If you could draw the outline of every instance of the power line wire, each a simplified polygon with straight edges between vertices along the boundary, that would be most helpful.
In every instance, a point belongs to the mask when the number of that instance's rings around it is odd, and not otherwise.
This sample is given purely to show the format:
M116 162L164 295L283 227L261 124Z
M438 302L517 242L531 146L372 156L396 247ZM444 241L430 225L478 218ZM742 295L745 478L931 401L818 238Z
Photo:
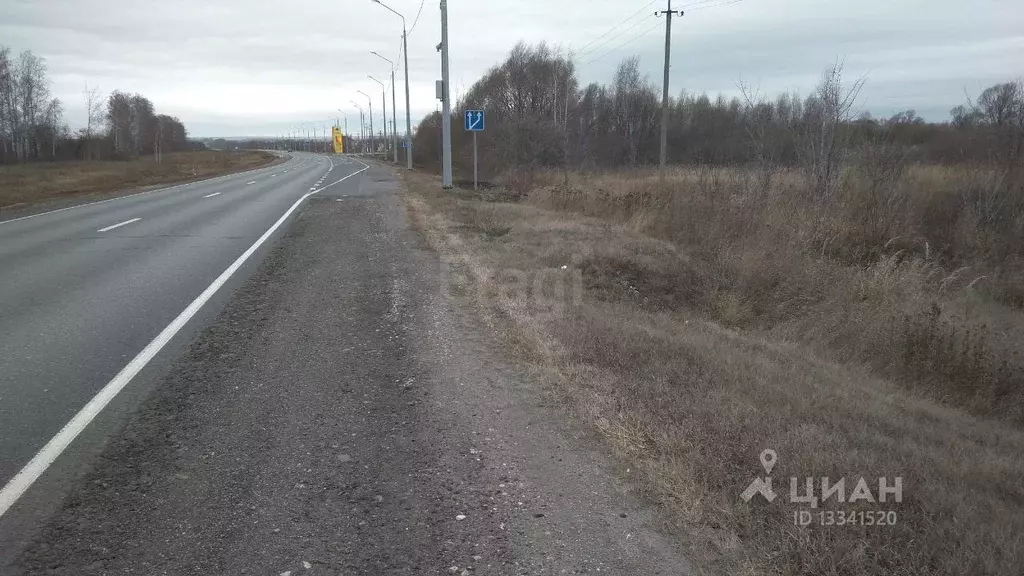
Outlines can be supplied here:
M660 21L653 26L612 49L584 63L585 66L595 62L635 41L644 36L645 36L654 30L662 26Z
M698 1L686 4L678 8L682 9L688 9L705 4L707 4L722 1L720 0L698 0Z
M421 0L421 3L415 19L407 34L411 34L415 28L421 15L424 6L425 0Z
M657 2L659 0L652 0L650 2L623 20L621 22L583 46L579 49L581 53L588 50L587 48L614 31L620 26L624 24Z
M745 0L731 0L723 2L707 5L693 5L697 7L687 8L688 11L696 11L719 7L739 3ZM703 1L698 4L705 4Z
M745 0L698 0L697 2L683 7L689 11L713 8L738 3ZM619 45L584 63L584 65L588 65L628 45L649 33L661 25L660 21L659 23L631 38ZM644 22L650 18L648 17L639 21L588 52L592 54L598 49L618 37L632 29L636 28L639 24Z
M655 15L651 14L637 21L632 25L628 27L589 50L585 51L581 51L580 56L582 57L587 55L591 55L609 44L613 41L621 37L625 34L633 30L642 24L654 17Z

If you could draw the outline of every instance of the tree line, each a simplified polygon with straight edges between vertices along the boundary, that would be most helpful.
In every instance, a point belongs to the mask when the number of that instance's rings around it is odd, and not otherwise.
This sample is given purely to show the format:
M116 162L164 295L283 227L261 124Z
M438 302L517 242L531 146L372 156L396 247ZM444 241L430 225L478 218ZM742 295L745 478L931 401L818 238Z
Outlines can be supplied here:
M8 47L0 46L0 164L40 161L69 160L127 159L152 154L158 161L163 153L184 150L190 147L186 127L178 118L156 112L152 102L142 95L115 91L104 97L96 87L85 87L83 93L86 115L84 127L72 133L63 117L63 102L51 94L45 59L25 50L15 57Z
M1008 169L1020 167L1024 156L1024 87L1020 81L1002 83L984 90L977 99L954 108L947 123L927 123L911 109L883 119L857 113L856 101L865 79L845 80L840 62L824 71L821 81L806 98L788 92L771 98L749 85L739 84L742 97L729 97L685 92L669 101L668 161L677 164L755 164L765 166L805 167L823 192L834 186L841 165L866 144L882 144L895 147L919 161L939 163L986 162ZM456 167L466 170L471 159L471 136L461 129L461 112L467 109L486 109L489 131L480 139L481 169L492 175L520 169L561 167L579 169L630 167L657 164L660 153L661 91L641 72L638 57L627 58L619 65L610 84L580 85L572 56L543 44L532 46L519 43L502 63L492 68L474 84L455 106L453 137ZM435 112L421 123L416 135L417 161L429 165L439 162L441 116Z

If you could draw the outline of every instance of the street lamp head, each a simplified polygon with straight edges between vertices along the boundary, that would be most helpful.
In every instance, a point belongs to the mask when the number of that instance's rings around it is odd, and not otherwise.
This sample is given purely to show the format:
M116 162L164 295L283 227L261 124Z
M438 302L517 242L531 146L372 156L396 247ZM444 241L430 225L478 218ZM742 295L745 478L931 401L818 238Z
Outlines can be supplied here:
M372 54L385 61L389 63L392 67L393 70L394 66L394 62L375 51L370 51L371 53Z
M389 11L393 13L401 18L403 22L403 32L405 27L405 20L404 16L379 0L371 0L371 1L380 5Z

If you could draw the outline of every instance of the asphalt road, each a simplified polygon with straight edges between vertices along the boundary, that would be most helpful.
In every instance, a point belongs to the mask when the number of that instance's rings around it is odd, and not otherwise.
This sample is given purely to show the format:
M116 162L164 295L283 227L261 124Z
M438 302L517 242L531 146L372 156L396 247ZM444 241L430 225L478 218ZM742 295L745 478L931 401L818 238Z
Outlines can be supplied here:
M332 159L323 155L294 154L288 161L256 170L0 222L0 487L9 486L13 477L152 341L286 213L305 194L362 170L366 166L353 159ZM282 229L263 243L218 292L231 292L257 264ZM186 340L211 318L208 311L200 310L176 338ZM164 362L184 345L174 340L151 359L154 364ZM223 304L227 296L216 294L210 305ZM336 187L357 185L358 176L340 183ZM0 529L5 511L0 500Z

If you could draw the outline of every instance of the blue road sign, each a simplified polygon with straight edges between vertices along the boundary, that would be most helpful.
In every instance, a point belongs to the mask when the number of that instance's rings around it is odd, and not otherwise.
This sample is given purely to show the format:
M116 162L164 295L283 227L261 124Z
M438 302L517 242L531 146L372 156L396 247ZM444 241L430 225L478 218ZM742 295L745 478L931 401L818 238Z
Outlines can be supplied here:
M465 113L465 131L478 132L485 130L485 116L483 110L467 110Z

